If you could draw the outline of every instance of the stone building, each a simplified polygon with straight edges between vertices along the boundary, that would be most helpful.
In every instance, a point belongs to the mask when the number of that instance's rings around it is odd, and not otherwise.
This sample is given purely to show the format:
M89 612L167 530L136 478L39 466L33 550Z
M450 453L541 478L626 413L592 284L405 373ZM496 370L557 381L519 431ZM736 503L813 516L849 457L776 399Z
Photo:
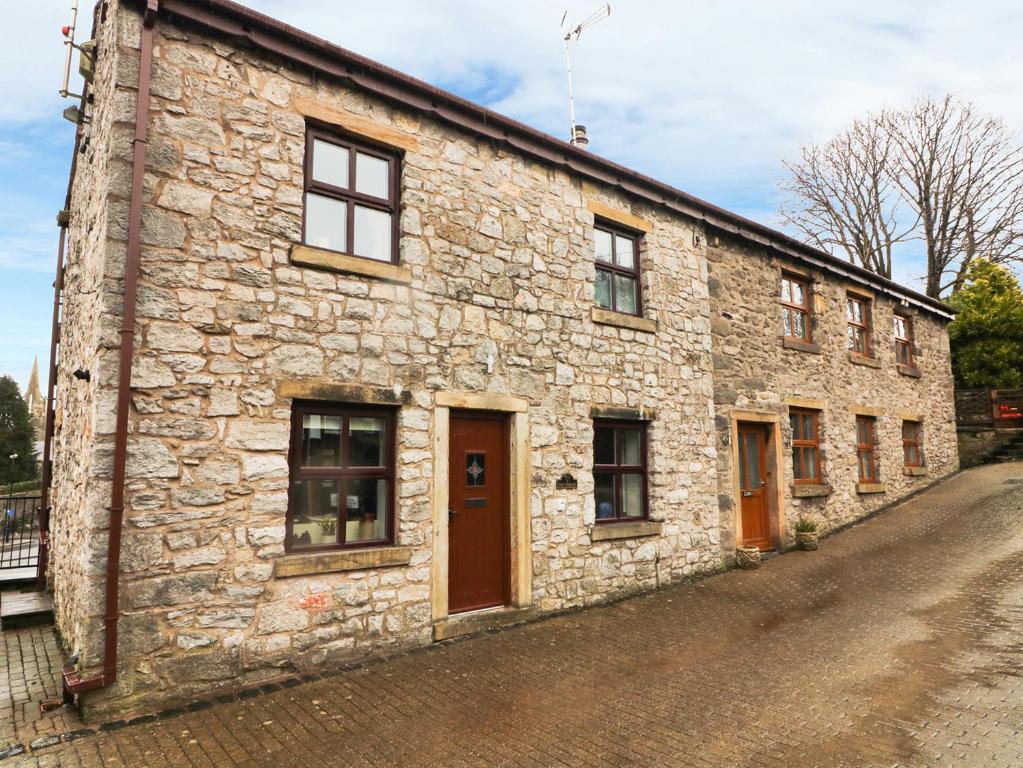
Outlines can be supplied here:
M63 224L68 242L54 412L48 431L51 466L48 576L64 648L79 657L64 682L92 717L194 698L215 687L237 686L614 598L722 568L740 540L773 550L790 546L792 517L807 514L825 529L848 522L956 469L945 307L764 227L224 0L106 0L95 11L96 54ZM804 280L807 336L783 339L782 276ZM797 407L817 416L813 441L799 440L799 457L816 450L813 477L793 478L791 420ZM863 301L866 346L852 359L846 345L846 298ZM736 465L744 439L759 452L763 488L740 482ZM896 367L893 312L909 313L911 357ZM903 422L923 424L917 453L900 438ZM858 416L870 417L869 444L856 442ZM763 502L744 531L743 498Z

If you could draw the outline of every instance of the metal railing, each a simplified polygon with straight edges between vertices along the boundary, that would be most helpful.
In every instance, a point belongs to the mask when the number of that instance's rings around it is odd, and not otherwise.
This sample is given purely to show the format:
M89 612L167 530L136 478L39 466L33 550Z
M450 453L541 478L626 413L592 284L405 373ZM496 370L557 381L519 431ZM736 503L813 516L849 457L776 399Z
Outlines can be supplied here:
M38 524L38 511L41 499L39 495L17 495L13 496L0 497L0 570L6 569L36 567L38 562L39 537Z
M959 427L1023 428L1023 389L1000 390L988 389L967 389L955 391L956 420Z

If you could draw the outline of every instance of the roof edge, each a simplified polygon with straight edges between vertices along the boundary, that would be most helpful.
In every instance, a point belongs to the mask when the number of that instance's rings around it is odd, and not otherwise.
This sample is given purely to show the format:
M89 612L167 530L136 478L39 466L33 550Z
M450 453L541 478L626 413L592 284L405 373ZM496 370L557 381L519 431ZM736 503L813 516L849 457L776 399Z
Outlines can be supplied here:
M239 4L230 0L160 0L160 11L200 25L225 36L247 41L250 45L350 83L404 107L416 110L598 183L704 222L709 226L887 294L950 321L956 313L950 306L824 251L815 248L784 233L741 216L491 110ZM138 6L142 0L128 0Z

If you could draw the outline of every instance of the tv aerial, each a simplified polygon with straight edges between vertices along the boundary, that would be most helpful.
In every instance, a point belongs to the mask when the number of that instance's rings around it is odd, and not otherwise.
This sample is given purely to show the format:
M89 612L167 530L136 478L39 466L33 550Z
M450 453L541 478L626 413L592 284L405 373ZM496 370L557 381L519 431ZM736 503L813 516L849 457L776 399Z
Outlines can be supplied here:
M565 50L570 118L570 143L576 146L586 146L588 142L585 126L577 125L574 103L570 46L573 41L578 42L583 32L610 16L611 12L610 3L605 3L587 18L575 26L568 29L563 38ZM563 15L561 22L561 27L564 31L568 11L566 10Z

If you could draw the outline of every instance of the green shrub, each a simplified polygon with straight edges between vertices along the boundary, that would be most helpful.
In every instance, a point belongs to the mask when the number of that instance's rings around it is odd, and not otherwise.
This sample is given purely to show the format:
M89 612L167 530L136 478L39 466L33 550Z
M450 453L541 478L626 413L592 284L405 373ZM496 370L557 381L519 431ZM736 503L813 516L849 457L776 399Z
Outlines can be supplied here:
M795 525L795 531L798 533L812 533L817 531L817 524L811 520L801 517L800 516Z

